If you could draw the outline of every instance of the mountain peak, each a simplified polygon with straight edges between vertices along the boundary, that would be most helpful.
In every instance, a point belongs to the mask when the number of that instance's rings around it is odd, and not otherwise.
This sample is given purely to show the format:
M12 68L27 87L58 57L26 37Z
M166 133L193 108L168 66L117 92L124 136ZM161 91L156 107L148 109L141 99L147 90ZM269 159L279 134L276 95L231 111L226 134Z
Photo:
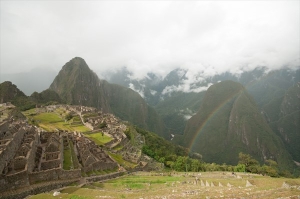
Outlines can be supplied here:
M85 60L83 58L79 57L75 57L70 60L70 61L76 64L85 63Z
M72 59L63 66L62 70L66 70L70 71L68 70L81 69L86 69L90 70L90 69L84 59L80 57L75 57Z

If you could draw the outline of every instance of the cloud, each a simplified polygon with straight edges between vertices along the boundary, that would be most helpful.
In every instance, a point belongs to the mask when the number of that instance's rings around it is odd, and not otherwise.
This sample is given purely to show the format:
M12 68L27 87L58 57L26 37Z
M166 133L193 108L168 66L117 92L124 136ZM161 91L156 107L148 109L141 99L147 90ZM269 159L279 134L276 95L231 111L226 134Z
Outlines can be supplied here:
M294 67L300 67L299 13L300 1L39 1L1 1L1 12L0 73L12 73L30 70L37 67L51 68L57 71L72 58L78 56L84 58L91 69L100 74L107 70L126 66L132 73L132 78L141 78L146 76L148 72L153 72L164 76L170 71L175 68L189 69L190 73L201 73L205 76L229 71L235 73L245 70L250 70L258 66L265 66L275 69L285 66ZM185 91L191 89L188 82L184 82L181 88L176 88ZM193 78L192 74L188 74L190 82Z
M144 94L144 90L142 89L140 90L135 88L135 86L131 83L129 83L129 88L136 92L140 94L141 97L145 98Z
M183 109L179 111L179 115L184 116L182 117L186 120L189 120L192 116L196 114L197 113L195 113L191 110L188 108L184 109Z
M185 93L193 92L198 93L204 91L205 91L212 85L214 85L210 83L206 86L199 87L193 88L191 88L191 84L189 84L185 82L183 83L178 86L173 86L175 85L165 87L163 91L162 92L163 95L170 94L173 92L187 92Z
M150 88L150 91L151 95L155 95L157 92L158 91L152 90Z

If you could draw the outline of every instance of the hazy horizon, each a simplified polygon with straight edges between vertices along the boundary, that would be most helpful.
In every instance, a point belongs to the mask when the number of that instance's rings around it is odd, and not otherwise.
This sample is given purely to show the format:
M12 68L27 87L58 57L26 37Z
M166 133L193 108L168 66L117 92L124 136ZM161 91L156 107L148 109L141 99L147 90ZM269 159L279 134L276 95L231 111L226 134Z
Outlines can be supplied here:
M171 70L178 67L193 70L209 70L213 73L226 71L237 72L241 70L249 70L259 66L266 66L273 69L280 68L284 66L298 67L300 62L299 58L300 48L299 13L300 1L141 1L41 1L1 1L1 33L1 58L1 73L8 73L25 72L35 68L50 68L57 71L67 62L75 56L84 58L92 70L98 73L111 69L117 69L125 66L132 71L136 77L142 77L148 72L155 72L164 76Z
M191 82L194 74L201 73L204 77L211 76L228 71L237 74L259 67L266 67L272 70L288 67L294 69L300 68L300 1L294 1L138 1L16 1L0 1L0 77L9 76L27 74L33 70L50 71L49 76L59 72L62 66L74 57L82 57L93 71L103 79L108 71L113 72L125 67L132 72L131 78L144 78L148 72L152 72L163 77L176 68L188 70L191 74ZM42 86L48 82L47 78L41 78ZM31 76L27 81L34 81Z

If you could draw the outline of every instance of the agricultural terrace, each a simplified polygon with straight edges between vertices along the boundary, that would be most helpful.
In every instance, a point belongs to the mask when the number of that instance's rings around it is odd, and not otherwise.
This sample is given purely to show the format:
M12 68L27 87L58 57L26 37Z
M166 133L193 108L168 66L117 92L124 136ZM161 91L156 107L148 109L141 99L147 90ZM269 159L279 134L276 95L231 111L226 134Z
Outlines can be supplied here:
M64 130L72 132L74 131L81 132L86 132L90 131L90 129L83 125L79 117L80 116L75 116L68 120L65 119L68 113L68 111L62 108L59 108L52 112L43 112L43 109L37 108L33 109L31 109L26 111L22 113L28 118L29 122L42 128L47 131L52 132L50 131Z
M100 145L104 145L112 140L113 140L113 138L106 135L101 132L96 132L94 133L84 133L85 136L89 138L89 139L94 141L96 144L102 146Z

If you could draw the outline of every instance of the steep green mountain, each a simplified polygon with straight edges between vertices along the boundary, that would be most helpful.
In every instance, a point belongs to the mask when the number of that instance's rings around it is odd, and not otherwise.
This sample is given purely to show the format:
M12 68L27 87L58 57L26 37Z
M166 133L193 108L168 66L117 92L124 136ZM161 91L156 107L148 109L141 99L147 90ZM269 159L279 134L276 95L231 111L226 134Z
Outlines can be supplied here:
M300 79L300 70L293 71L286 69L281 69L283 70L272 71L253 82L247 85L247 90L254 98L261 110L269 125L276 134L282 139L286 149L287 149L292 156L294 161L300 162L300 153L299 155L300 147L299 143L300 141L300 98L299 100L300 93L299 89Z
M55 91L66 103L78 105L90 106L98 108L105 112L111 112L123 120L126 120L142 128L153 131L164 137L163 124L155 110L149 106L139 94L128 88L114 84L111 84L104 80L100 80L96 74L91 70L82 58L77 57L74 58L64 65L59 73L55 78L53 82L50 86L50 90Z
M250 154L262 163L267 159L273 159L278 162L279 166L283 169L292 169L293 163L290 154L286 151L281 140L272 130L264 119L254 101L241 84L231 81L223 81L212 86L208 89L201 104L199 111L188 122L184 134L184 145L190 148L193 152L198 152L203 155L203 160L209 162L236 164L239 152Z
M0 103L10 102L14 105L18 107L20 110L24 110L29 109L35 107L35 103L28 98L23 92L18 89L16 85L12 84L12 82L6 81L0 84Z
M265 110L266 115L275 116L277 117L269 118L272 122L270 122L270 126L272 127L273 131L277 133L282 139L284 143L286 148L292 156L295 161L300 162L300 153L299 155L300 147L299 143L300 139L300 86L300 81L287 91L285 95L281 98L276 99L273 106L270 105L270 107L275 107L272 115L272 109ZM280 106L277 105L280 104Z

